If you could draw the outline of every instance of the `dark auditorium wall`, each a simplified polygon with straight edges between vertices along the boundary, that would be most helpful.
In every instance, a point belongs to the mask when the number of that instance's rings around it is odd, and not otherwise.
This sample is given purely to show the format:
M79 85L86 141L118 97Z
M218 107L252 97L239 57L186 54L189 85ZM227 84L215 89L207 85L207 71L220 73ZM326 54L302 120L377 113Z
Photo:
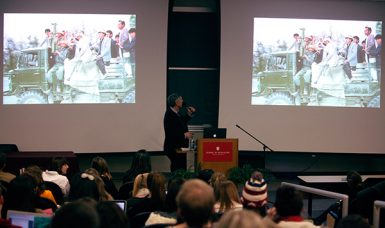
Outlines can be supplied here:
M189 123L193 125L209 124L215 127L218 125L219 92L220 32L220 0L192 1L186 1L170 0L168 27L167 60L167 94L176 93L182 95L187 104L194 106L197 110L196 116Z

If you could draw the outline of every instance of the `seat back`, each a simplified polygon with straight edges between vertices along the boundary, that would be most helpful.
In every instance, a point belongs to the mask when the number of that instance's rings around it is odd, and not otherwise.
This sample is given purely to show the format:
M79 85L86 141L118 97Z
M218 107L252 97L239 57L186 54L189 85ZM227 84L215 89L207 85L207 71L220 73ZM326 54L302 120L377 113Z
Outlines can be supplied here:
M57 204L62 205L64 202L64 198L63 193L61 189L56 183L48 181L44 181L44 186L45 184L46 189L51 191L55 199Z
M149 217L151 213L152 212L141 212L132 217L131 224L131 228L141 228L145 226L145 223Z
M119 189L119 195L118 193L119 199L124 200L126 200L130 198L131 196L132 198L132 194L133 186L134 182L132 181L133 182L128 182L123 184Z

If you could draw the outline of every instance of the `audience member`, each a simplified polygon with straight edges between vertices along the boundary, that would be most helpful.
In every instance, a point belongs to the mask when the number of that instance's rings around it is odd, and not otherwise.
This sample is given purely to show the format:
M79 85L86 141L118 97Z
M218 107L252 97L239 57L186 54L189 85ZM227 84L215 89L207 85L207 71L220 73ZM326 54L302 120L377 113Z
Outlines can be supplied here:
M70 182L71 188L70 187L69 199L70 201L74 201L82 198L87 197L94 199L94 200L99 201L100 198L98 189L94 176L91 175L86 173L78 173L72 177Z
M192 179L186 181L182 186L177 196L178 215L183 219L184 223L179 224L175 226L176 228L193 227L211 227L211 218L213 215L213 208L215 201L214 193L212 187L211 187L203 181L196 179Z
M148 173L152 171L150 156L146 150L142 149L142 150L137 151L133 157L133 158L130 169L126 171L126 172L122 180L122 185L119 190L119 198L122 199L127 199L134 195L132 195L132 193L134 181L136 177L140 174L144 173Z
M209 184L211 178L214 172L212 169L203 169L198 172L197 178L200 179L205 182Z
M99 197L99 201L113 200L113 197L109 194L105 188L105 186L104 182L96 169L92 168L90 168L86 170L85 169L84 173L93 176L98 189Z
M159 224L174 224L178 223L177 212L176 197L181 187L185 181L182 177L177 177L169 180L167 187L166 201L165 210L164 212L160 211L156 211L150 214L150 215L145 224L146 226L148 225ZM179 223L181 222L180 220Z
M136 208L138 204L139 204L143 201L147 201L150 196L150 192L147 185L147 178L149 174L150 173L143 173L145 174L140 174L135 178L132 195L133 196L128 199L127 200L127 214L130 218L134 216L137 213L139 213Z
M142 149L138 151L137 151L133 157L133 158L130 169L126 171L126 172L123 178L123 183L134 181L135 177L139 174L144 173L148 173L152 171L150 156L146 150Z
M43 180L46 181L52 182L58 185L62 191L62 192L64 196L68 196L70 188L70 186L69 181L67 177L59 173L59 172L65 164L63 162L63 158L53 158L51 164L50 169L43 172L42 175Z
M44 183L43 176L42 178L43 171L38 166L34 165L25 168L24 173L25 175L29 175L35 179L37 186L37 190L36 188L37 193L40 197L45 198L50 200L57 205L57 203L52 192L51 191L46 189Z
M246 182L242 192L241 201L243 204L244 208L245 208L257 211L259 213L263 216L266 214L266 207L268 200L267 188L267 184L264 179L262 173L258 171L254 171L256 172L253 172L249 180Z
M19 226L12 225L10 220L5 218L0 218L0 227L3 228L23 228ZM5 193L5 188L0 182L0 208L2 207L4 203L4 199L3 197Z
M209 181L209 185L210 183L211 187L216 188L214 187L218 184L217 183L227 180L227 177L221 172L214 172L211 176L210 180Z
M276 199L273 208L269 209L268 216L278 223L279 226L283 228L291 228L295 227L308 228L320 227L315 225L309 221L305 221L301 214L303 207L303 199L302 195L298 190L291 186L282 186L277 189L276 195Z
M277 225L273 223L270 219L264 218L266 219L263 218L258 214L249 210L234 210L226 212L223 216L222 216L218 222L214 224L214 228L256 228L254 227L261 228L273 228L278 227Z
M140 197L142 198L136 197L130 198L128 201L128 205L131 205L128 211L128 216L131 218L137 214L143 212L164 211L165 207L166 191L166 182L165 178L162 174L158 173L149 173L147 179L147 186L150 194L145 197Z
M147 184L151 195L151 199L154 209L159 210L163 210L165 209L166 191L166 179L164 175L160 173L154 172L150 173L147 179Z
M0 152L0 181L7 183L8 183L16 177L14 174L7 172L4 171L4 169L6 165L6 154L2 152Z
M243 208L243 205L241 204L236 185L231 181L227 180L216 183L214 190L216 202L214 206L214 209L216 213L223 213L229 210L233 209L238 210Z
M143 173L145 174L140 174L136 177L134 182L133 189L132 193L133 197L144 198L149 196L150 194L150 192L147 185L147 178L149 174L150 173Z
M118 198L118 191L112 179L112 176L109 170L108 164L107 163L105 159L101 157L95 157L94 159L93 157L91 164L91 168L93 168L99 172L99 174L103 181L104 182L106 191L114 198Z
M56 209L56 205L51 201L47 199L43 198L36 194L37 184L36 179L30 175L22 174L13 179L10 183L7 191L4 197L4 202L3 206L1 210L1 214L2 218L6 218L7 212L9 210L16 210L30 212L38 212L52 214Z
M100 223L98 214L95 208L87 203L83 201L75 201L77 202L72 202L64 205L56 212L52 219L51 224L51 228L100 228Z
M34 179L30 176L24 175L20 175L13 179L10 183L7 191L4 197L4 203L2 208L1 213L2 218L6 218L7 212L9 210L16 210L30 212L35 212L35 207L34 203L35 197L35 193L34 191L36 187L36 183Z
M55 172L56 171L60 174L68 177L69 171L68 173L69 168L69 164L66 158L62 157L56 157L58 158L53 158L52 163L52 170L53 168Z
M365 186L362 180L362 178L360 174L358 172L354 171L349 171L347 174L347 190L346 194L348 195L349 199L349 214L354 214L358 213L355 203L358 192L359 192L365 188Z
M369 223L372 223L373 213L373 205L375 200L379 200L384 201L385 199L385 181L382 181L382 182L366 188L363 190L357 193L357 196L355 202L354 200L354 205L355 209L359 215L360 215L364 218L369 220ZM382 216L381 220L385 219Z
M166 203L166 211L170 213L174 213L176 215L177 208L176 197L185 181L185 179L181 178L176 178L174 179L170 179L167 186Z
M122 209L114 202L112 201L101 201L103 202L98 202L96 206L96 209L99 215L100 224L100 228L107 228L111 227L116 228L129 228L129 221Z
M347 187L343 194L347 194L349 198L349 203L348 201L349 209L349 214L354 214L358 213L357 209L356 208L356 197L358 192L364 189L364 184L361 177L359 173L355 171L349 171L346 178L347 180ZM324 223L327 219L327 215L331 212L340 216L342 215L341 206L341 200L339 200L331 205L331 206L317 217L313 220L316 225L320 225Z

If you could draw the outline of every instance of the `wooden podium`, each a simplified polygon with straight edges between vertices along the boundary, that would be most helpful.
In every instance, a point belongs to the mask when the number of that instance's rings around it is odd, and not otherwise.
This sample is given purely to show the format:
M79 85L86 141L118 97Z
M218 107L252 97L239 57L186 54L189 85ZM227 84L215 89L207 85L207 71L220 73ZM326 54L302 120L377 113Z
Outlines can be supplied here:
M200 165L202 169L211 169L215 171L221 172L225 174L230 168L238 166L238 139L222 139L204 138L198 140L197 161Z

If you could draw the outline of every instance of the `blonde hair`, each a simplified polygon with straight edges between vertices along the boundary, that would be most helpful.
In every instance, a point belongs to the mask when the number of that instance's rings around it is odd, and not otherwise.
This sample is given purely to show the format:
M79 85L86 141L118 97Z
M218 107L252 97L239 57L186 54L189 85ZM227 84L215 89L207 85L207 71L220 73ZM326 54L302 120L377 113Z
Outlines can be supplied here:
M149 173L144 173L142 174L138 174L135 178L133 187L132 196L134 197L138 194L139 190L144 188L148 188L147 185L147 178Z
M214 189L217 184L217 183L227 180L227 177L221 172L214 172L211 177L209 181L210 184Z

